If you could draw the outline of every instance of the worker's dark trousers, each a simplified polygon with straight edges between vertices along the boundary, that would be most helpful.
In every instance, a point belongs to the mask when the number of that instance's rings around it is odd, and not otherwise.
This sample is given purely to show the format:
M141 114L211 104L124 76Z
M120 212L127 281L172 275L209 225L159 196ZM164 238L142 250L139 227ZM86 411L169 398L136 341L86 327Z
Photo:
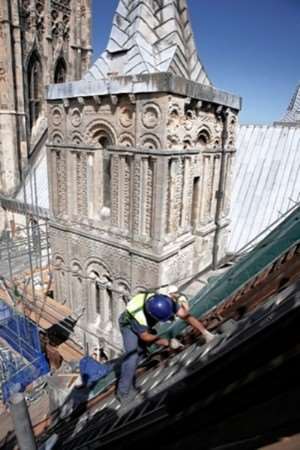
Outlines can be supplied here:
M118 393L120 396L124 396L128 395L130 391L134 386L136 369L139 362L145 354L145 348L140 345L140 341L137 335L128 327L122 327L122 325L120 329L122 334L125 352L125 355L122 364L121 371L121 375L118 384Z

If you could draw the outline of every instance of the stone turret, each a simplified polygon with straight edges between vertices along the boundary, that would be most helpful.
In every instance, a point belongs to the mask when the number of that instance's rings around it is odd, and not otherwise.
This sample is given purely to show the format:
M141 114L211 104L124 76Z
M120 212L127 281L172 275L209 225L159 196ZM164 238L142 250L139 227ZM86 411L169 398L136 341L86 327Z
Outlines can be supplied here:
M230 193L231 167L235 152L235 136L240 98L214 88L209 81L197 54L184 0L155 0L151 1L123 0L119 3L107 49L81 81L52 86L48 88L49 131L48 154L52 210L52 249L55 269L55 295L61 302L68 302L71 307L86 306L86 315L82 323L93 335L92 344L102 343L111 357L118 353L121 345L118 329L118 316L125 306L127 296L142 289L148 289L189 278L223 257L227 230Z

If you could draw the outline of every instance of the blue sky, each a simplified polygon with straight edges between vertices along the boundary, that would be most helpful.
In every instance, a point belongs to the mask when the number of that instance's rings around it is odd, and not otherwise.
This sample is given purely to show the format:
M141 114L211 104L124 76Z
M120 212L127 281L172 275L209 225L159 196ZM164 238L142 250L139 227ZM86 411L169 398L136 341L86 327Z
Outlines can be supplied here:
M240 117L242 123L269 123L280 118L284 112L288 104L297 84L300 80L300 0L188 0L191 19L200 57L206 68L208 74L216 87L235 93L243 97L243 110ZM93 0L93 34L94 60L105 47L110 31L113 14L119 0Z

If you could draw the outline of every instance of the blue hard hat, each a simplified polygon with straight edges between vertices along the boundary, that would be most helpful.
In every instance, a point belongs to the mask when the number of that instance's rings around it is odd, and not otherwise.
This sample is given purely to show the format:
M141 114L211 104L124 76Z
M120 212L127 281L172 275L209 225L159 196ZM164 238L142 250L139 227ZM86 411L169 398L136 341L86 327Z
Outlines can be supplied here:
M156 320L160 321L165 322L171 319L174 315L174 306L173 302L171 298L165 295L159 294L155 294L146 301L145 307L148 314Z

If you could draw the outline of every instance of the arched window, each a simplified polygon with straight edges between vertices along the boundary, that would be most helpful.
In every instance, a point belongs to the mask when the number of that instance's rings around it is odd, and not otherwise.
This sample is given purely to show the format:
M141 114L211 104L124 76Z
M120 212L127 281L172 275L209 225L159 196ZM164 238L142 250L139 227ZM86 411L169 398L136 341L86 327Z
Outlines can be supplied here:
M66 81L67 67L64 58L60 57L57 61L55 68L54 77L54 84L63 83Z
M30 59L28 66L27 75L28 91L29 109L29 119L30 129L33 127L41 111L42 103L42 94L43 90L42 83L42 69L40 59L37 52L33 52Z

